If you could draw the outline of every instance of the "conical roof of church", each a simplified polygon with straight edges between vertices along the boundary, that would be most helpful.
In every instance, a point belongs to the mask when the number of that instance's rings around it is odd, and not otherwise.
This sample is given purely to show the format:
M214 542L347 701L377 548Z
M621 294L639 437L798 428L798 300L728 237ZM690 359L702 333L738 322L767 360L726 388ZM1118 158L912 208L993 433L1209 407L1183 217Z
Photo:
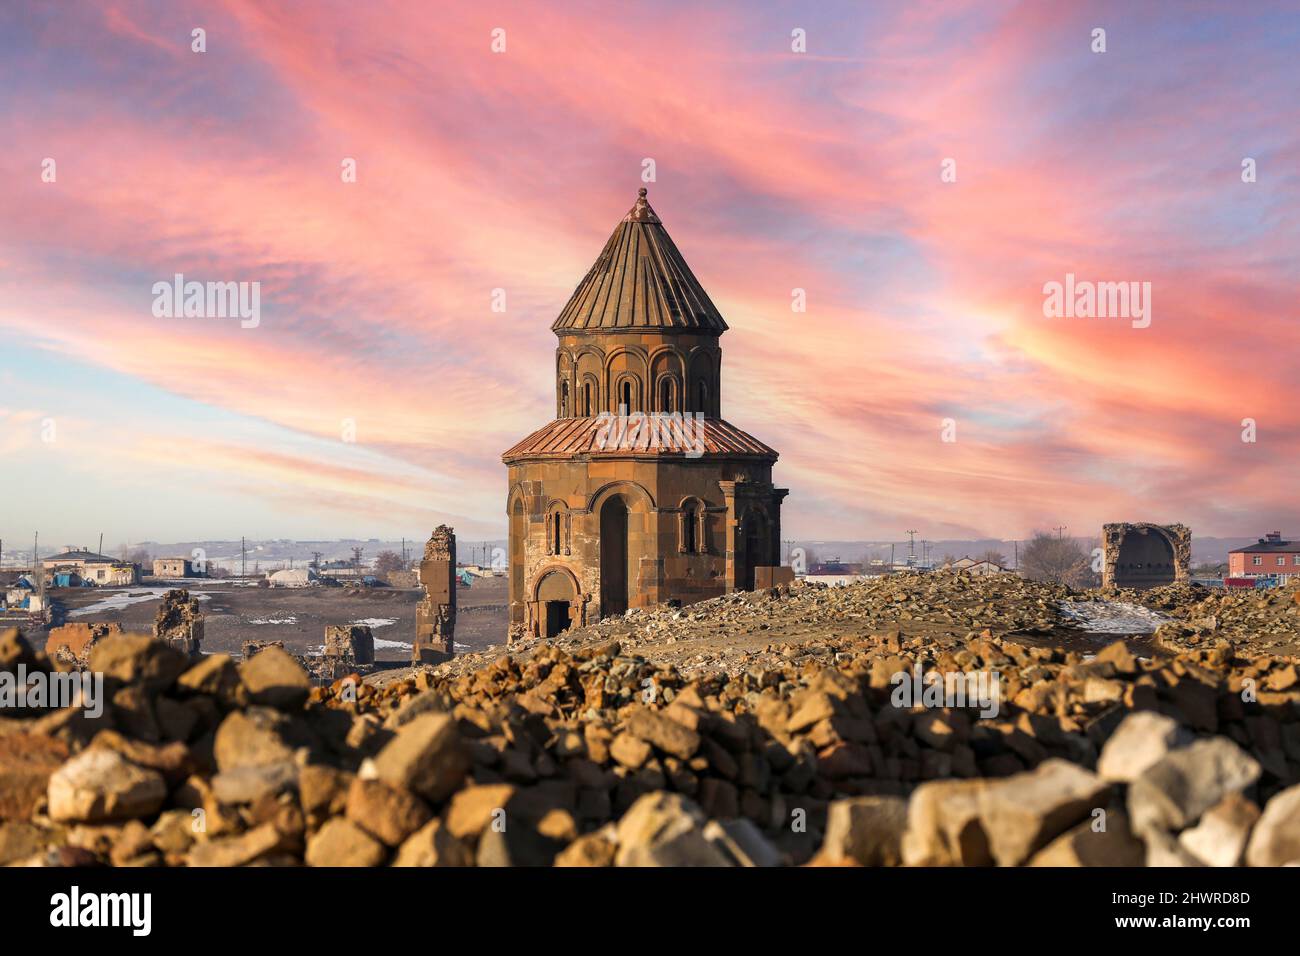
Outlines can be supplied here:
M640 330L694 331L718 335L728 327L646 199L647 189L641 188L635 204L616 228L590 271L583 279L551 328L557 333L589 331Z

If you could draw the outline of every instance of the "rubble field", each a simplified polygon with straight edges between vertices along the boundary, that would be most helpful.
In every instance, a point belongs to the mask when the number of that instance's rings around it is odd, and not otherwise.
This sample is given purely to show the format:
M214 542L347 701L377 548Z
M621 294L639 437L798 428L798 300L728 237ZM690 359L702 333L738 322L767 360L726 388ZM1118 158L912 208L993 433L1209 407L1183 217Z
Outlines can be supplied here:
M389 662L409 660L420 593L418 589L338 587L288 588L260 588L223 580L187 579L182 583L199 602L205 619L204 649L237 655L244 642L254 640L281 640L290 652L301 655L319 652L326 626L372 622L379 660ZM149 633L167 587L148 585L119 589L61 589L53 593L65 608L65 623L119 623L125 631ZM475 651L503 641L506 627L506 578L482 578L471 587L457 590L461 609L457 622L457 641ZM26 635L34 642L45 643L46 629L38 629Z
M289 654L270 646L243 663L218 653L193 662L168 644L142 635L108 634L90 646L87 672L104 675L104 715L34 706L0 720L0 862L10 865L619 866L983 866L1273 866L1300 862L1300 676L1295 659L1256 651L1258 635L1273 641L1293 618L1294 591L1268 595L1265 607L1229 599L1187 614L1206 595L1121 595L1116 599L1158 608L1174 625L1150 654L1106 635L1083 635L1085 651L1053 645L1070 626L1059 604L1081 596L1021 579L907 574L837 589L802 586L631 613L548 641L315 687ZM0 637L0 675L68 670L11 630ZM1195 631L1206 610L1220 618L1215 628Z

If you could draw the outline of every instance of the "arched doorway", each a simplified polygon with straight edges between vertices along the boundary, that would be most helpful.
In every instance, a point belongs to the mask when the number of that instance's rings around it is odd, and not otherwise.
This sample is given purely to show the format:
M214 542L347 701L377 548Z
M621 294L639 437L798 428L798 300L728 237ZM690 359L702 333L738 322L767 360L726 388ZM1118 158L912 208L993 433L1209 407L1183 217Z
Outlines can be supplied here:
M1135 529L1127 532L1122 539L1115 569L1114 582L1117 586L1144 589L1175 582L1176 575L1174 550L1168 539L1158 531L1151 529Z
M628 586L628 519L629 511L626 501L619 495L612 495L602 506L600 512L600 596L602 617L623 614L628 608L629 601Z
M573 619L573 611L578 601L578 594L572 577L564 572L554 570L545 574L538 585L536 598L541 616L541 634L547 638L552 638L570 627Z

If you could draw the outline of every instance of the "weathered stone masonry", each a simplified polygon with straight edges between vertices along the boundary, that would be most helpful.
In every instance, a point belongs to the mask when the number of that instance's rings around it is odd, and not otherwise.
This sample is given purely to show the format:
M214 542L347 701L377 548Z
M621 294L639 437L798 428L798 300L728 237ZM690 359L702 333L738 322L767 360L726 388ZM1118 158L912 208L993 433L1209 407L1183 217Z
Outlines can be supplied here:
M1181 582L1190 578L1191 544L1191 530L1182 524L1162 525L1147 523L1111 523L1103 526L1102 547L1102 587L1129 587L1143 589L1169 583Z
M425 597L417 607L416 636L412 651L412 661L419 663L441 663L454 655L454 631L456 612L456 552L454 531L446 525L440 525L433 533L427 543L419 571L420 583L425 592Z
M780 506L787 492L771 483L777 452L721 418L721 335L728 327L669 236L641 190L635 206L624 218L552 327L557 336L555 419L502 455L508 467L509 586L512 633L544 637L629 609L676 599L684 604L779 579Z

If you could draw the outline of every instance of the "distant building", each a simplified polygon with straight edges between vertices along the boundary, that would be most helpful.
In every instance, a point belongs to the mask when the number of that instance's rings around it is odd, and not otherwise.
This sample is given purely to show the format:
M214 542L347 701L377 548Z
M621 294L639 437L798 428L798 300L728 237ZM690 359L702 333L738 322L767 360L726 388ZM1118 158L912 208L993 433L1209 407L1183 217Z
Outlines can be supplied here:
M153 577L179 577L181 578L197 576L193 564L189 558L163 558L153 560Z
M1283 539L1280 532L1269 532L1255 544L1229 551L1229 568L1228 577L1237 578L1271 576L1285 582L1300 575L1300 541L1288 541Z
M307 568L285 569L271 573L268 578L269 587L281 587L300 588L312 586L318 582L318 575L313 569Z
M321 576L339 579L358 579L370 573L369 569L358 566L351 561L343 560L323 561L317 568Z
M140 565L81 549L68 548L64 552L42 560L42 567L49 581L61 573L76 572L83 581L102 586L130 586L140 583Z
M863 574L863 564L843 562L833 559L828 561L814 564L809 567L807 574L811 576L824 576L828 575L839 576L848 575L857 576Z
M986 559L975 559L968 557L964 557L955 561L945 563L943 567L948 570L961 571L976 575L1008 573L1008 569Z
M800 576L805 582L826 584L833 586L843 586L863 579L868 576L878 575L878 571L864 573L864 566L860 563L842 562L836 558L810 565L806 573Z

